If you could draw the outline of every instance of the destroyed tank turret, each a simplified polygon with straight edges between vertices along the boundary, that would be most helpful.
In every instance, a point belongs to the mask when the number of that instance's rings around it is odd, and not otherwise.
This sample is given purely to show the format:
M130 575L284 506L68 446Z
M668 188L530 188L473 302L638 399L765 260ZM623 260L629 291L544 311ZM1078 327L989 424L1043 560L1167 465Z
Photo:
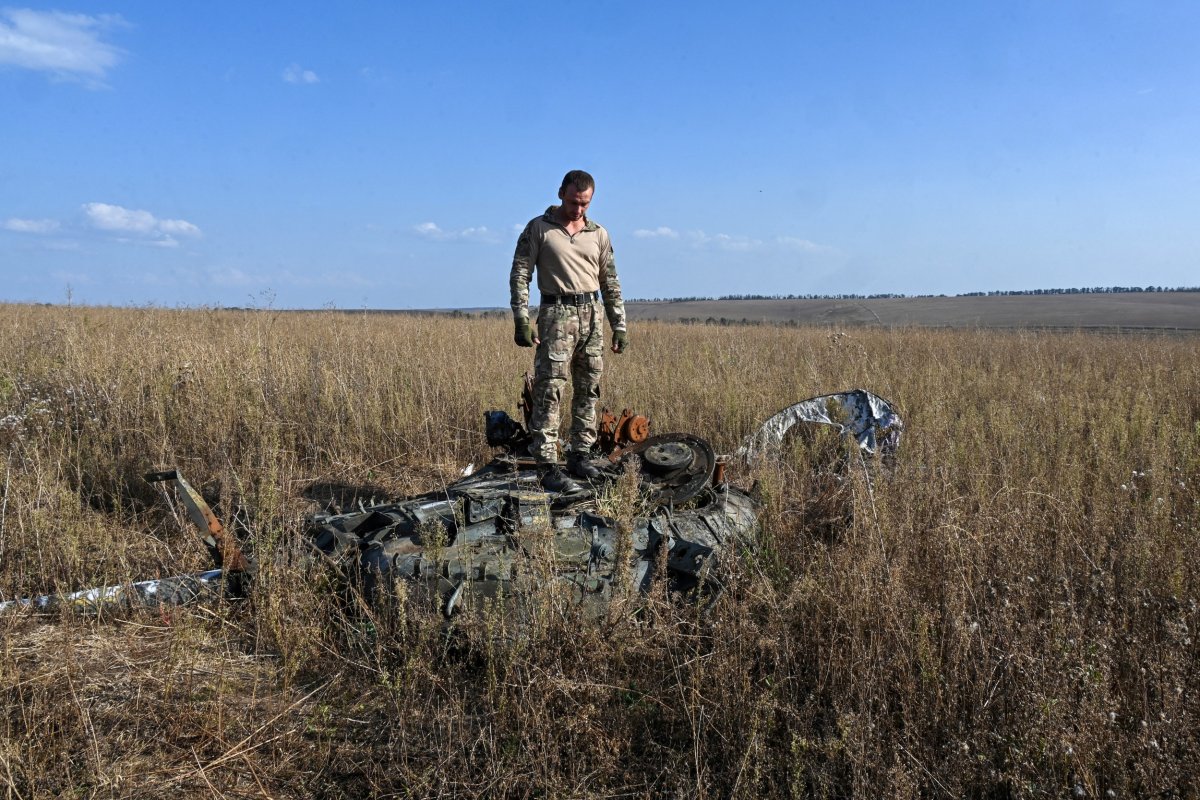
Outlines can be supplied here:
M581 602L591 607L607 601L624 580L633 591L648 592L655 577L655 559L664 553L666 590L677 596L716 598L722 589L719 565L732 555L755 549L758 505L746 492L714 478L717 462L708 443L690 435L654 436L625 450L615 461L598 457L601 477L571 493L543 489L539 465L508 453L440 491L393 503L367 506L352 513L317 516L310 532L313 548L358 577L358 582L369 595L402 579L421 587L447 617L483 598L510 595L521 561L532 556L534 542L541 544L538 553L553 560L550 570L557 580L565 582ZM639 504L644 511L623 521L601 512L606 500L628 469L640 476Z

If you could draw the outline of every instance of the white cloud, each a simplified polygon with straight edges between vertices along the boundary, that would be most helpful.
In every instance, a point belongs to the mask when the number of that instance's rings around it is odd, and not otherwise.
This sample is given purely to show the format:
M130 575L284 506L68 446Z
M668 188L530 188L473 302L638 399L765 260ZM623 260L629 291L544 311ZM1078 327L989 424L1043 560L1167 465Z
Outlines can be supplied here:
M818 254L836 254L838 249L795 236L777 236L769 240L764 240L741 234L711 233L701 230L693 230L682 232L666 226L660 226L653 229L638 229L633 231L633 236L640 239L673 241L677 240L691 248L739 252L776 249Z
M449 230L443 229L434 222L425 222L414 226L413 230L424 238L436 241L448 241L457 240L493 243L498 241L497 235L485 226L471 227L455 230Z
M742 235L732 235L723 233L709 234L700 230L694 230L687 233L689 241L696 247L708 247L734 251L745 251L762 247L763 241Z
M102 80L121 58L124 52L101 38L111 29L124 24L120 15L90 15L28 9L0 8L0 63L48 73L58 78L80 80L94 87L103 87Z
M143 233L152 233L157 221L151 213L143 210L132 210L116 205L94 202L83 205L83 209L91 224L98 229L116 231L125 231Z
M159 231L169 234L179 234L191 236L199 236L200 232L199 228L193 224L184 220L161 220L158 224Z
M282 76L283 80L289 83L298 84L317 84L320 80L314 71L302 68L298 63L292 63L282 71Z
M184 220L174 219L160 220L148 211L129 209L116 205L94 202L83 205L83 210L91 226L99 230L136 234L143 238L136 239L118 238L120 242L146 244L163 247L177 247L179 243L175 236L180 235L192 237L201 237L201 231L197 226Z
M41 234L49 233L55 231L61 226L57 220L49 219L31 219L9 218L0 227L6 230L15 232Z
M787 236L780 236L775 238L778 244L786 248L793 249L815 254L820 253L832 253L836 252L836 248L815 243L809 240L797 237Z
M179 246L179 241L169 236L165 236L157 238L141 238L137 239L129 238L117 238L115 241L125 244L129 244L141 246L168 248L175 248Z
M659 238L678 239L680 235L678 232L668 227L662 226L653 229L639 229L634 231L633 235L638 238Z
M480 241L492 241L494 238L492 232L485 226L469 227L458 232L458 238Z

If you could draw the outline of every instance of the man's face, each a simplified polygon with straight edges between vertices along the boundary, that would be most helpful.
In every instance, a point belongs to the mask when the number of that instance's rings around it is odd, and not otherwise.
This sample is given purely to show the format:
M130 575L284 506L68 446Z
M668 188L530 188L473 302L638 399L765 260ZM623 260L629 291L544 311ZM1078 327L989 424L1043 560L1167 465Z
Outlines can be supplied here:
M561 217L566 221L571 222L583 219L592 199L593 189L589 188L580 191L573 184L559 190L559 197L562 201L560 212Z

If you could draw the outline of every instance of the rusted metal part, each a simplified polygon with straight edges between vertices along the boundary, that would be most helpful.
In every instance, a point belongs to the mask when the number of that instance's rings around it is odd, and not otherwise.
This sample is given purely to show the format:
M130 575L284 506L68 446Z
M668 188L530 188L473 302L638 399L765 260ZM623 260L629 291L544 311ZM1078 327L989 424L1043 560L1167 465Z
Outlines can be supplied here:
M617 418L606 408L601 410L597 428L597 444L602 452L606 454L611 454L616 448L615 435L617 428Z
M151 483L174 481L190 519L197 529L217 568L199 573L97 587L67 593L43 595L0 602L0 612L21 609L40 611L68 610L96 614L106 610L140 606L153 608L191 604L205 598L214 598L222 595L239 596L249 575L250 564L232 537L197 490L175 470L145 474L144 478Z
M489 411L485 413L486 430L488 443L494 447L502 447L509 451L522 467L539 462L529 456L526 449L530 439L529 434L533 405L533 375L526 371L523 377L521 394L518 403L524 423L523 427L502 411ZM650 418L625 407L619 415L615 415L606 407L599 410L596 448L612 463L616 463L629 448L648 439L650 435Z
M644 415L636 414L629 408L624 408L619 416L615 416L607 409L602 410L597 433L597 442L602 453L609 456L614 463L620 456L620 451L649 439L650 419Z
M628 408L622 410L621 416L617 419L614 439L618 447L627 447L632 444L640 443L649 438L649 432L650 422L648 417L641 415L635 414Z
M648 417L641 415L631 415L627 410L622 414L627 414L629 418L618 421L618 441L633 443L639 443L645 441L650 436L650 421Z
M247 570L250 565L234 539L226 530L199 492L176 470L145 474L145 480L151 483L174 481L182 501L193 524L197 528L217 567L222 568L229 572L242 572Z

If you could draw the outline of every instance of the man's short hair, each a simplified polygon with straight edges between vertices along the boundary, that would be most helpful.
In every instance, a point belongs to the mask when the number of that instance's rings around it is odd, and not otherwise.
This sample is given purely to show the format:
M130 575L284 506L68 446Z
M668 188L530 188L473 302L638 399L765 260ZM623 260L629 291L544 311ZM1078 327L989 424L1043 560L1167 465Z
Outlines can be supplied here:
M585 171L581 170L570 170L564 177L560 188L560 192L565 190L572 185L577 192L582 192L588 189L594 190L595 184L593 177Z

